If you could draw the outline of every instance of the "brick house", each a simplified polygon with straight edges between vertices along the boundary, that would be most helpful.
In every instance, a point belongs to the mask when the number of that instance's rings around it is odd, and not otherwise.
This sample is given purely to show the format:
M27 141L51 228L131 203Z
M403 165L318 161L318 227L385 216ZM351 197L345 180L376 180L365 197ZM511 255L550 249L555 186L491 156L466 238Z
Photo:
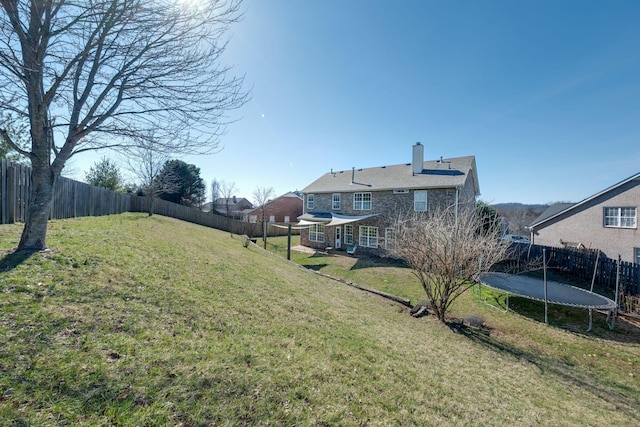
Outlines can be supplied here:
M264 207L265 211L265 220L270 223L280 223L285 224L297 221L298 216L302 215L303 209L303 201L301 196L294 192L289 192L281 196L266 203ZM252 223L257 223L262 221L262 206L246 212L246 221Z
M608 258L617 259L619 254L623 261L640 263L640 233L637 222L637 212L640 205L640 172L614 185L575 204L556 204L551 206L532 223L528 227L531 234L531 241L535 244L556 247L567 247L600 249Z
M202 210L206 212L210 212L212 208L220 215L226 216L238 220L243 220L245 211L254 207L248 199L234 196L230 198L220 198L216 199L215 203L208 202L203 206Z
M381 255L392 242L392 232L389 219L401 212L424 212L436 206L451 207L474 206L479 192L475 156L424 161L424 146L418 143L413 146L411 163L326 173L301 191L304 198L304 213L298 218L301 225L308 225L307 229L301 229L301 244L310 247L343 249L348 245L358 244L360 250Z

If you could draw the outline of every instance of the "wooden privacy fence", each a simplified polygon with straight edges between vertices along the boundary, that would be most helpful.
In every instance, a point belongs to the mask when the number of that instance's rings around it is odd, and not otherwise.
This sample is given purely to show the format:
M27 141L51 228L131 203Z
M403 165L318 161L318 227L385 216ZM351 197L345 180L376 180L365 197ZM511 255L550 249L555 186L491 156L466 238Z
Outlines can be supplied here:
M559 268L577 277L591 281L595 272L595 283L607 287L615 292L618 266L618 260L607 258L601 252L599 257L597 251L579 251L568 249L536 245L514 244L514 250L517 258L522 261L542 260L544 250L546 250L547 266ZM620 277L619 288L622 295L640 295L640 265L632 263L620 261Z
M162 200L155 198L132 196L130 212L149 212L151 203L153 203L153 208L152 212L155 214L171 217L185 221L237 234L246 235L251 237L258 236L262 236L262 224L258 223L250 223L236 220L220 215L209 212L204 212L199 209ZM288 230L274 227L268 227L267 231L268 237L287 235Z
M88 216L98 216L131 212L149 212L151 198L135 196L120 193L73 180L68 178L61 177L55 182L53 199L50 210L50 219L61 219ZM0 159L0 224L25 222L31 182L31 170L28 166ZM247 235L251 237L262 235L261 224L249 223L234 220L215 214L203 212L199 209L157 199L153 200L153 212L162 215L238 234ZM287 234L287 229L268 227L267 232L270 237Z
M99 216L126 212L130 210L131 196L62 177L59 177L54 184L53 197L49 215L49 219L60 219L87 216ZM5 224L25 221L26 217L31 183L31 169L27 166L0 159L0 223Z
M50 219L60 219L87 216L98 216L122 213L130 211L131 202L132 196L116 192L65 178L59 178L54 185L54 194L50 211Z
M24 221L26 214L26 210L31 179L30 168L25 166L4 160L0 160L0 223L5 224Z

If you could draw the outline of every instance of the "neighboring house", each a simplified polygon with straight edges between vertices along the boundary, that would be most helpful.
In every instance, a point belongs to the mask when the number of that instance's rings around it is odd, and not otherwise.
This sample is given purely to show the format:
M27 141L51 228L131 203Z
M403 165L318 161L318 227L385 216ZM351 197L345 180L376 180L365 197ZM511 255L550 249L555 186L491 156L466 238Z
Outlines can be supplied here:
M252 203L245 198L239 198L235 197L229 198L218 198L215 202L214 208L218 214L230 217L234 219L241 220L244 218L244 214L248 209L252 209L253 207ZM202 210L206 212L211 212L213 203L209 202L204 205L203 206Z
M297 222L297 218L303 213L303 204L302 197L294 192L289 192L281 196L266 203L264 207L264 215L265 221L272 223L279 223L286 224L292 222ZM258 223L262 221L263 216L262 207L258 207L247 211L245 221L252 223Z
M551 206L528 227L531 233L531 241L535 244L556 247L589 248L601 250L608 258L617 259L619 255L623 261L640 263L640 234L637 217L640 200L640 172L576 204L556 204Z
M391 221L396 214L411 212L426 212L437 206L459 208L463 206L474 207L479 191L475 157L471 156L447 159L424 161L424 146L418 143L413 146L412 163L343 171L332 171L322 176L302 190L304 201L304 214L298 218L301 225L308 225L308 229L301 229L301 244L309 247L341 249L354 244L359 244L358 251L362 250L375 253L382 253L393 245Z

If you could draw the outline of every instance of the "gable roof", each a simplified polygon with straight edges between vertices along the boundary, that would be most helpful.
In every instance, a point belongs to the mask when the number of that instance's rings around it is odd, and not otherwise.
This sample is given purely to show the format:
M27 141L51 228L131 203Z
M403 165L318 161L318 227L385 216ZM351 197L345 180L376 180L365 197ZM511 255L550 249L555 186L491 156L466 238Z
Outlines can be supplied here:
M536 224L554 216L559 213L566 210L570 207L574 205L574 203L555 203L550 206L531 223Z
M553 205L532 223L526 228L532 229L541 225L546 222L559 216L577 209L593 200L606 194L632 181L640 179L640 172L595 194L575 204L562 204L560 203ZM556 205L566 205L564 206L558 206L556 209L552 210Z
M295 192L288 192L284 194L276 198L276 199L281 198L297 198L302 199L300 195Z
M435 189L463 187L470 174L473 180L475 193L479 195L479 188L475 160L475 156L467 156L455 158L427 161L423 163L423 171L418 174L413 174L411 163L343 171L332 171L325 174L303 189L301 193L353 192L358 191L379 191L399 189Z
M225 207L225 209L228 202L228 204L230 209L236 206L237 205L248 205L252 206L252 204L248 199L241 197L237 197L225 198L221 197L221 198L216 199L216 206L219 207Z
M290 199L296 200L292 203L298 202L301 209L303 205L303 201L302 197L295 192L288 192L273 199L267 201L264 206L268 206L280 201L287 199L290 203ZM249 213L253 213L255 211L261 212L262 206L256 206L245 210Z

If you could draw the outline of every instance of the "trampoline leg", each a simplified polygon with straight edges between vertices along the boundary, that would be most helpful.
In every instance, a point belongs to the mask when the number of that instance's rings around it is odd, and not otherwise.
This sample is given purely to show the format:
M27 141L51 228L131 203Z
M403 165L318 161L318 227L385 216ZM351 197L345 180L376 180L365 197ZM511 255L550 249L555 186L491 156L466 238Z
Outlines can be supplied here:
M592 309L589 309L589 326L586 332L591 332L592 330Z
M609 311L606 321L610 328L610 330L614 330L615 326L615 318L617 314L615 311L615 309Z
M506 307L505 312L508 312L509 310L509 295L507 292L506 297Z

